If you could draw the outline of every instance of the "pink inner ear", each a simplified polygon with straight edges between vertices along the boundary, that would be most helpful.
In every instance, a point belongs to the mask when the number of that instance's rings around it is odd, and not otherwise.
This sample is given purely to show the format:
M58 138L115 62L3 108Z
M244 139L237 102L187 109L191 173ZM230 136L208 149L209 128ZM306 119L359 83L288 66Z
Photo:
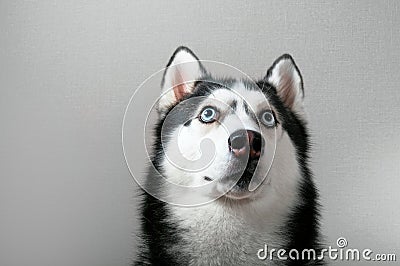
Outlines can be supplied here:
M175 98L178 100L182 99L185 95L187 93L186 88L187 84L185 82L181 72L180 71L176 71L174 79L174 84L178 84L173 87Z
M283 100L287 107L292 108L295 101L296 92L295 91L293 87L294 86L293 81L288 75L283 75L281 78L279 85L280 88L279 93L280 96L282 100Z
M174 89L175 98L178 100L182 99L185 96L186 92L185 90L186 84L182 84L175 86Z

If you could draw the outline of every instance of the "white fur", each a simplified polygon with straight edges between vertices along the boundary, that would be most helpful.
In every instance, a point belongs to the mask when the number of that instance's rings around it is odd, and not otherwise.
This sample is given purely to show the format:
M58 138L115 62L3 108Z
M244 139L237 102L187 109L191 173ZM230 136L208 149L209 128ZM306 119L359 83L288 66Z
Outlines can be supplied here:
M287 152L295 154L294 148L290 142L286 133L284 133L272 167L269 174L270 182L264 184L255 199L244 204L230 200L222 199L210 203L203 206L187 208L170 205L171 213L180 221L179 226L188 231L182 231L186 243L178 247L197 259L192 260L191 265L255 265L260 263L255 253L266 244L272 248L283 247L285 240L275 234L276 229L284 224L291 209L297 203L297 188L300 174L295 159L287 156Z
M296 158L296 151L288 135L279 124L276 129L262 127L258 128L256 124L244 111L243 100L245 100L255 112L262 110L273 108L269 106L262 92L247 90L242 82L238 82L233 87L233 91L219 89L213 92L199 108L199 112L203 106L210 104L219 104L218 107L226 111L224 123L224 127L215 125L206 127L197 120L193 120L190 126L176 129L171 135L178 137L172 139L165 147L170 158L177 158L173 155L183 154L185 158L180 162L163 161L162 166L169 181L190 186L200 186L208 183L203 179L205 175L216 179L213 183L214 189L221 185L217 179L224 174L229 166L230 155L227 146L227 140L231 132L241 128L249 129L260 132L267 141L266 149L259 162L259 174L268 172L269 162L273 152L271 144L276 144L275 157L267 179L252 195L249 199L237 201L223 197L202 206L194 207L183 207L168 205L174 218L179 221L179 227L186 229L181 232L186 243L181 246L173 247L190 254L193 258L189 265L249 265L260 264L256 252L266 244L270 247L281 247L286 241L275 234L277 228L285 223L288 214L297 201L300 172ZM193 166L191 160L197 160L201 155L201 141L206 138L213 140L215 147L215 157L210 166L197 172L188 172L176 165L189 168ZM238 100L237 110L234 114L230 114L227 105L232 100ZM207 198L207 190L201 195L181 194L174 196L183 198L192 198L197 196ZM172 197L175 191L168 191Z

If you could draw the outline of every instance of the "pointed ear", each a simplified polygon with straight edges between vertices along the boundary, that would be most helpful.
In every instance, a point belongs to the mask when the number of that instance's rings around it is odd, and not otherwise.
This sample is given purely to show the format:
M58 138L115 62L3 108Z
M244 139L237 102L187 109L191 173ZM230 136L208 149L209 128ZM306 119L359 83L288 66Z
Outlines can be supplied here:
M170 107L177 103L185 96L193 92L195 86L195 82L201 77L205 75L206 71L195 54L191 50L186 47L181 46L176 49L169 61L166 68L161 85L162 89L162 94L159 100L158 109L159 113L164 113Z
M265 78L268 82L276 88L278 95L284 104L293 111L302 115L303 111L303 99L304 97L303 82L301 74L292 57L288 54L284 54L277 59L269 69Z

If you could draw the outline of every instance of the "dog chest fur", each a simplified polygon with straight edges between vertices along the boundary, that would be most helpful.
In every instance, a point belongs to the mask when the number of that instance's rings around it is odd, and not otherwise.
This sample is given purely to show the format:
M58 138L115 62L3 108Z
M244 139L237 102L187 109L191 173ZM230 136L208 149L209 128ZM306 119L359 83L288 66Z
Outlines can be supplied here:
M185 253L191 254L189 265L258 265L262 263L257 256L257 251L267 243L271 247L279 247L285 245L287 240L275 233L279 230L274 221L262 212L258 212L253 206L234 206L235 204L227 208L228 202L223 206L216 202L195 208L170 207L170 210L179 221L180 233L183 240L181 243L177 243L175 249ZM278 218L284 223L285 217ZM279 217L273 217L275 220ZM275 265L270 262L269 265Z

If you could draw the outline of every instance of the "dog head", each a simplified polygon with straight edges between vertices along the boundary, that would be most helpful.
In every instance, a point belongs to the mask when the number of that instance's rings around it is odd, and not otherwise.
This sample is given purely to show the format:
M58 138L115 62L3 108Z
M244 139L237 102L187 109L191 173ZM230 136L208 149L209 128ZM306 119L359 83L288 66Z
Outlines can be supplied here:
M179 47L169 61L162 80L162 93L158 102L159 123L157 132L159 140L156 145L156 155L158 162L158 170L167 180L180 186L203 187L202 193L204 197L219 195L232 200L251 200L261 197L270 197L276 200L282 196L293 197L296 187L305 168L308 143L304 122L305 118L303 107L303 82L299 70L290 55L283 55L274 62L262 79L255 81L248 78L217 78L211 75L192 51L184 47Z

